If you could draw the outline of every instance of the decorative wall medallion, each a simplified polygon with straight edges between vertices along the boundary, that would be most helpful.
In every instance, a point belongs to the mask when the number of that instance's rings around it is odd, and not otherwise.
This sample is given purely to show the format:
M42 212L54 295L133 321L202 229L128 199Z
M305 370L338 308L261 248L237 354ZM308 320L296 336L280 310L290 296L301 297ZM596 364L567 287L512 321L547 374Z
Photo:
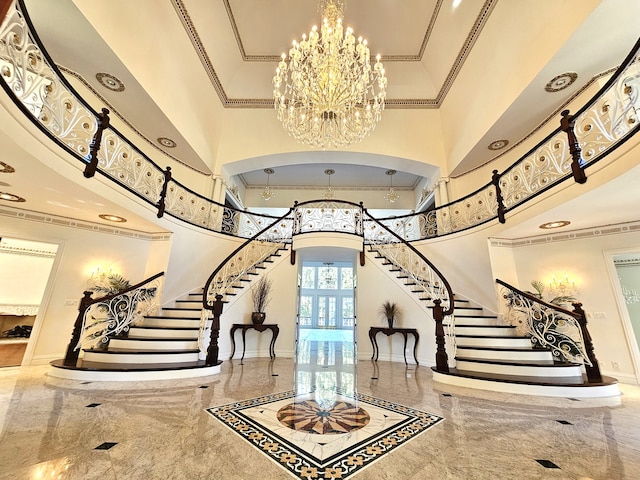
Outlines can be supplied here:
M554 92L560 91L568 87L576 81L578 74L574 72L566 72L555 77L550 81L549 81L545 87L545 91L553 93Z
M0 162L0 173L14 173L15 171L15 169L11 166L3 162Z
M177 146L176 142L166 137L159 137L157 140L159 144L160 144L164 147L169 148L173 148Z
M123 223L127 221L126 218L115 215L109 214L101 214L100 213L99 218L112 222L114 222Z
M4 192L0 192L0 200L10 201L15 202L25 202L27 201L23 198L19 196L12 194Z
M123 82L116 77L110 74L106 73L97 73L96 78L100 83L104 87L115 92L121 92L125 90L125 86Z
M489 150L499 150L505 148L509 143L509 141L505 139L501 139L503 140L498 140L491 143L488 147Z

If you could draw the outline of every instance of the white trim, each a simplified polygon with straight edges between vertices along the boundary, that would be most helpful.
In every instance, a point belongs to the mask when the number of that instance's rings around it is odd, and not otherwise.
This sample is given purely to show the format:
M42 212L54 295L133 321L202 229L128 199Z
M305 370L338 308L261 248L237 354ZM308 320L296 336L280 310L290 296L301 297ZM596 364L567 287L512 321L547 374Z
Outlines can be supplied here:
M66 369L52 366L47 375L58 378L80 381L134 381L163 380L200 377L215 375L220 373L220 365L217 366L172 370L138 371L99 371L77 370Z

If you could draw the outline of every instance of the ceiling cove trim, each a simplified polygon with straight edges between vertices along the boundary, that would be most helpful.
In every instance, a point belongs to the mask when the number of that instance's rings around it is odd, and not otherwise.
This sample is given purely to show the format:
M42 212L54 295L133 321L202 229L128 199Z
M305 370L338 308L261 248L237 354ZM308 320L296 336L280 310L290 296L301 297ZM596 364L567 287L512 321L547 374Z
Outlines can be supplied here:
M129 128L142 139L156 150L180 164L194 171L207 176L211 176L211 174L198 169L188 164L160 148L157 143L151 140L141 132L130 122L98 91L80 74L70 69L59 64L56 64L57 68L63 73L77 79L83 86L89 90L117 117Z
M562 241L579 240L610 235L640 232L640 221L629 222L575 230L552 234L526 237L515 239L489 238L492 247L508 247L512 248L538 245Z
M34 211L19 209L13 209L2 207L0 210L0 216L8 217L16 219L32 221L45 224L90 231L98 233L110 234L148 241L165 241L171 239L171 233L157 232L159 233L150 233L142 232L137 230L118 228L90 221L76 219L50 214Z
M404 98L398 99L386 98L385 103L385 108L398 109L432 109L440 107L456 78L487 21L498 0L485 0L484 4L438 93L436 99ZM227 95L207 53L203 45L200 37L182 0L171 0L175 10L179 17L224 108L273 108L273 99L230 99ZM247 55L241 40L229 0L224 0L225 7L243 61L276 62L280 60L280 56L270 55ZM438 0L418 54L414 56L410 55L384 55L384 62L421 61L443 1Z
M612 74L620 67L617 66L595 75L589 80L579 89L575 92L560 105L527 134L522 138L507 149L483 163L464 172L455 175L451 175L450 178L456 179L473 172L485 166L507 154L527 140L548 124L552 120L558 120L560 112L566 109L566 107L585 91L601 78Z
M286 191L313 190L323 191L327 190L327 186L300 185L298 186L285 186L271 185L268 187L272 190ZM331 185L331 189L334 191L360 191L383 192L388 192L390 188L389 186L383 187L374 187L376 186L368 187L348 187L350 186L343 187ZM399 191L413 192L416 187L404 186L400 187L394 186L394 190ZM264 190L265 186L246 186L245 190Z
M36 257L51 258L55 258L56 254L56 251L53 251L41 249L37 249L0 244L0 254L8 254L29 256Z

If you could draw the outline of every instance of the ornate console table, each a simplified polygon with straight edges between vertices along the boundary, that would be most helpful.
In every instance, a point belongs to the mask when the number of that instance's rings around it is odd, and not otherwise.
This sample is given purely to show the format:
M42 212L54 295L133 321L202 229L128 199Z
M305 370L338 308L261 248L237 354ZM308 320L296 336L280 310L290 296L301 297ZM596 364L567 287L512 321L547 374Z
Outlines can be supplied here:
M376 361L378 360L379 348L376 339L376 335L381 332L387 336L389 336L398 333L402 334L404 339L404 349L403 349L405 364L407 364L406 354L407 340L409 334L413 335L415 341L414 342L413 354L416 365L418 365L417 357L416 353L419 340L419 335L417 329L413 328L399 328L377 327L371 327L369 331L369 335L373 349L373 353L371 359Z
M279 329L278 324L233 324L230 330L230 333L232 345L232 352L230 358L231 360L235 353L235 343L234 334L236 330L240 329L242 332L242 348L243 346L241 361L243 361L245 353L245 346L246 344L245 339L247 330L254 329L259 332L263 332L266 330L271 330L272 334L271 342L269 348L270 358L275 359L274 346L279 333Z

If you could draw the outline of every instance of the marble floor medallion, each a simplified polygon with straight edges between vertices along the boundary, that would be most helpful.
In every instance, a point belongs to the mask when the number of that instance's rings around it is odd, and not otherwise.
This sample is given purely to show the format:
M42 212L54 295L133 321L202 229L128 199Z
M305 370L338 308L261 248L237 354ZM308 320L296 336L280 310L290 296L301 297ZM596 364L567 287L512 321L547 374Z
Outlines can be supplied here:
M333 397L319 396L315 392L297 396L294 391L287 391L210 408L206 411L241 436L298 479L346 479L440 422L443 418L429 413L367 395L357 394L350 396L334 393Z

